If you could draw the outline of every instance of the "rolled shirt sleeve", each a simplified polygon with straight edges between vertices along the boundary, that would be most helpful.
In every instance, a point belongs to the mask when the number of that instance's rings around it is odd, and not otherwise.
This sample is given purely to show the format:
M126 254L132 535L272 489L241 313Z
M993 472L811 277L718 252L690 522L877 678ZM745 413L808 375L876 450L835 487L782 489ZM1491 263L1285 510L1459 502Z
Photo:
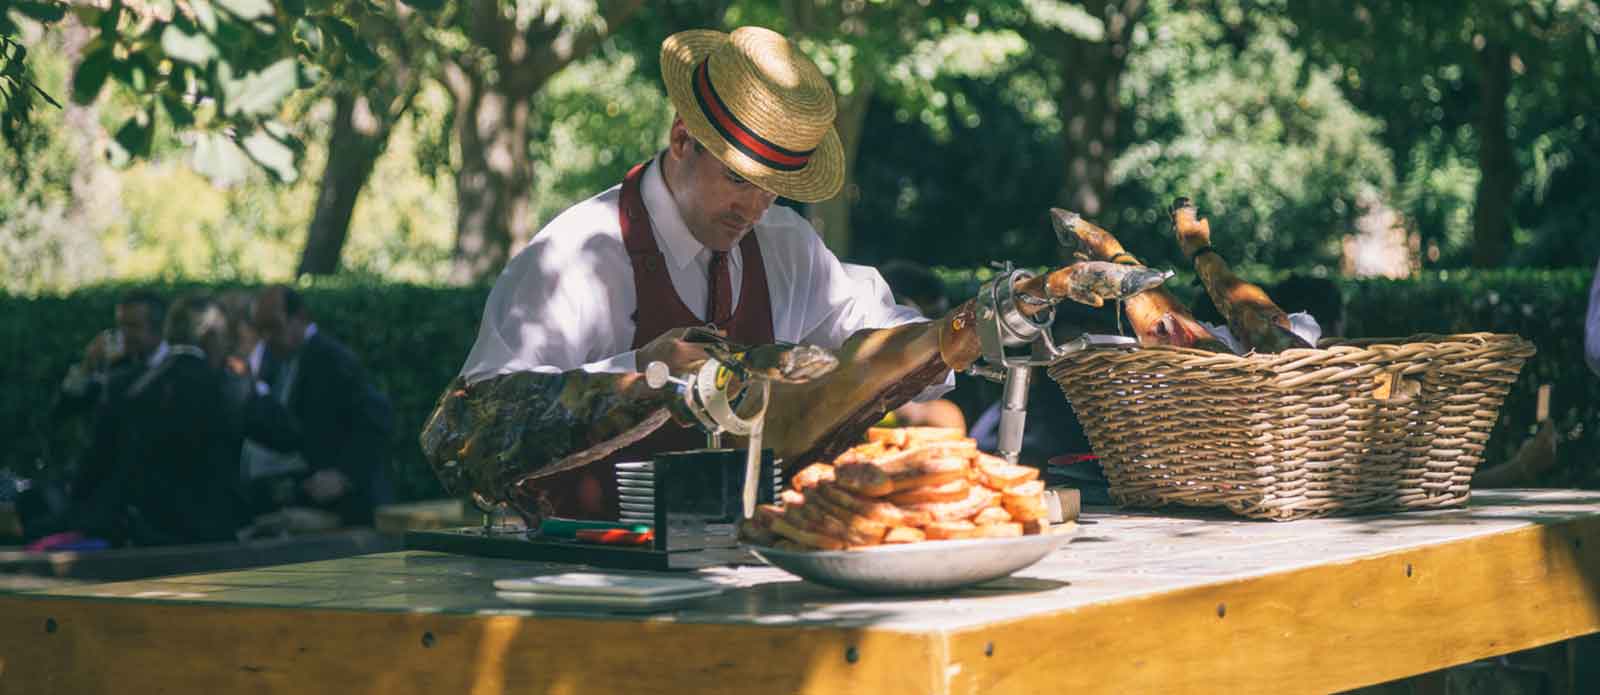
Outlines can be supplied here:
M632 333L624 335L618 329L618 311L629 324L633 291L631 273L615 272L628 267L628 256L618 240L607 240L601 222L616 215L614 204L599 197L570 210L551 223L560 233L539 233L508 265L497 280L485 304L477 338L460 374L471 383L496 375L524 371L553 373L578 369L593 372L635 372L635 354L631 347ZM620 296L630 306L618 307Z

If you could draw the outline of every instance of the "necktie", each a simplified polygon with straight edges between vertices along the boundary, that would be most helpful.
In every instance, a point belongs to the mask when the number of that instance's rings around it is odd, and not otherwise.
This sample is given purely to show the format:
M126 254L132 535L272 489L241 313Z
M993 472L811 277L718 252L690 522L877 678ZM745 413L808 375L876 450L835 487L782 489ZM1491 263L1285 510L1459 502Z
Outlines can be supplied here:
M733 309L733 301L731 287L731 277L727 251L713 251L710 260L708 293L709 305L706 317L708 322L723 327L727 321L731 320Z

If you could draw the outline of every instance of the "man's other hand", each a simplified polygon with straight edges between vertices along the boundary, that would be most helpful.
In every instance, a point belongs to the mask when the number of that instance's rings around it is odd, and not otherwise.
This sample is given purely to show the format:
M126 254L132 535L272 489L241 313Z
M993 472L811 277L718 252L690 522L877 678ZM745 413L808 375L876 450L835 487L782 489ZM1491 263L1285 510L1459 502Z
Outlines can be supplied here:
M348 482L346 477L339 471L328 469L316 472L303 482L303 488L307 495L319 503L326 503L342 496L348 490Z
M681 374L699 367L707 358L707 339L713 333L718 336L726 335L722 330L714 331L701 327L670 329L636 351L636 369L642 371L650 364L657 361L665 363L673 374Z

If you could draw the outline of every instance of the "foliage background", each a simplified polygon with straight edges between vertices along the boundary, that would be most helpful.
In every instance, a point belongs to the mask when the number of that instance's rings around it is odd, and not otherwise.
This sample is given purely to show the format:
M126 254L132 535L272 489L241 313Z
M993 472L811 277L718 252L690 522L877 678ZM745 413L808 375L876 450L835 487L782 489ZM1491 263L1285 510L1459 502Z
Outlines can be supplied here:
M860 114L858 152L842 202L852 234L823 233L844 260L875 264L901 258L941 267L954 296L969 294L988 262L1004 259L1038 267L1060 258L1045 211L1071 204L1072 152L1093 148L1109 172L1096 220L1152 265L1184 269L1164 216L1174 196L1192 196L1212 222L1218 248L1248 276L1262 281L1295 272L1336 279L1345 298L1351 337L1490 330L1528 335L1541 349L1508 402L1490 455L1501 458L1529 432L1534 388L1552 382L1567 465L1552 483L1599 485L1600 382L1583 367L1580 321L1600 242L1592 199L1600 157L1600 6L1591 0L1318 3L1305 0L1110 0L1102 3L1026 0L951 2L679 0L646 4L526 97L526 132L509 150L529 161L528 214L535 228L565 207L615 183L626 169L661 148L671 115L657 76L657 46L673 30L755 22L792 33ZM82 433L44 428L37 416L89 336L108 325L117 292L150 285L168 295L294 280L319 195L319 173L338 160L336 102L341 94L405 92L398 79L415 70L415 95L391 115L371 175L356 201L336 274L304 285L327 327L361 354L402 418L391 453L406 497L435 493L410 435L467 353L491 275L463 285L451 270L464 225L456 202L471 151L461 134L482 113L463 108L441 66L461 63L499 80L508 68L464 22L465 2L228 2L277 34L213 48L243 71L295 63L247 113L227 114L225 80L218 61L188 67L191 126L163 94L132 88L144 78L118 67L85 88L82 67L172 47L138 38L154 25L125 22L115 50L85 34L102 10L76 6L69 21L49 28L3 9L30 50L25 68L0 55L0 77L26 76L62 105L39 104L0 149L0 337L0 425L9 442L0 466L26 476L61 475ZM1509 51L1504 141L1512 156L1488 174L1509 177L1509 245L1490 270L1473 270L1486 144L1484 45ZM1398 232L1409 280L1341 278L1346 242L1376 229ZM520 28L542 15L589 28L605 3L485 3ZM1106 138L1080 143L1069 124L1104 107ZM258 152L236 145L261 132L276 141ZM224 13L224 35L243 15Z
M1391 337L1423 332L1454 333L1487 330L1520 334L1535 342L1539 350L1509 395L1486 456L1490 464L1504 460L1535 430L1534 407L1538 385L1553 384L1552 413L1562 441L1558 450L1563 463L1548 483L1558 485L1596 485L1593 453L1600 445L1600 382L1589 373L1582 357L1582 320L1588 273L1581 271L1444 271L1408 281L1373 279L1339 281L1349 337ZM488 287L442 287L343 279L311 285L304 292L322 327L352 347L395 406L398 433L389 450L398 495L409 500L441 494L421 455L415 437L441 390L454 377L472 341ZM59 463L81 446L76 432L45 427L44 416L49 396L82 345L103 326L119 294L134 285L113 282L80 289L70 294L23 297L0 294L0 382L11 386L0 391L0 438L11 443L0 452L0 467L30 478L60 475L67 469ZM966 298L986 271L942 269L952 298ZM177 282L153 287L168 299L192 292L219 292L242 285ZM1182 295L1195 291L1182 275L1171 283ZM1276 276L1263 273L1254 279L1269 283Z

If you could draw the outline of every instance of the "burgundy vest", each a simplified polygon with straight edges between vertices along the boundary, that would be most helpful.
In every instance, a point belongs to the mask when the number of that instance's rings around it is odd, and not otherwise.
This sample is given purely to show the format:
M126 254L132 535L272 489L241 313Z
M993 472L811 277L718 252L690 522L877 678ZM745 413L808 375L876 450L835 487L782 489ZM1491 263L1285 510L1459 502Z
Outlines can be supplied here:
M622 184L620 204L621 235L631 260L637 309L633 317L637 327L631 349L637 350L670 329L708 325L686 306L672 284L665 258L658 247L641 191L641 181L648 162L630 169ZM547 495L558 517L613 520L619 518L617 482L613 463L649 460L661 452L703 448L707 442L704 431L682 427L670 421L656 432L600 462L530 482ZM750 346L774 343L773 316L763 257L753 230L740 241L743 269L738 302L730 321L716 327L725 330L730 341ZM635 366L641 371L648 365L640 364Z

